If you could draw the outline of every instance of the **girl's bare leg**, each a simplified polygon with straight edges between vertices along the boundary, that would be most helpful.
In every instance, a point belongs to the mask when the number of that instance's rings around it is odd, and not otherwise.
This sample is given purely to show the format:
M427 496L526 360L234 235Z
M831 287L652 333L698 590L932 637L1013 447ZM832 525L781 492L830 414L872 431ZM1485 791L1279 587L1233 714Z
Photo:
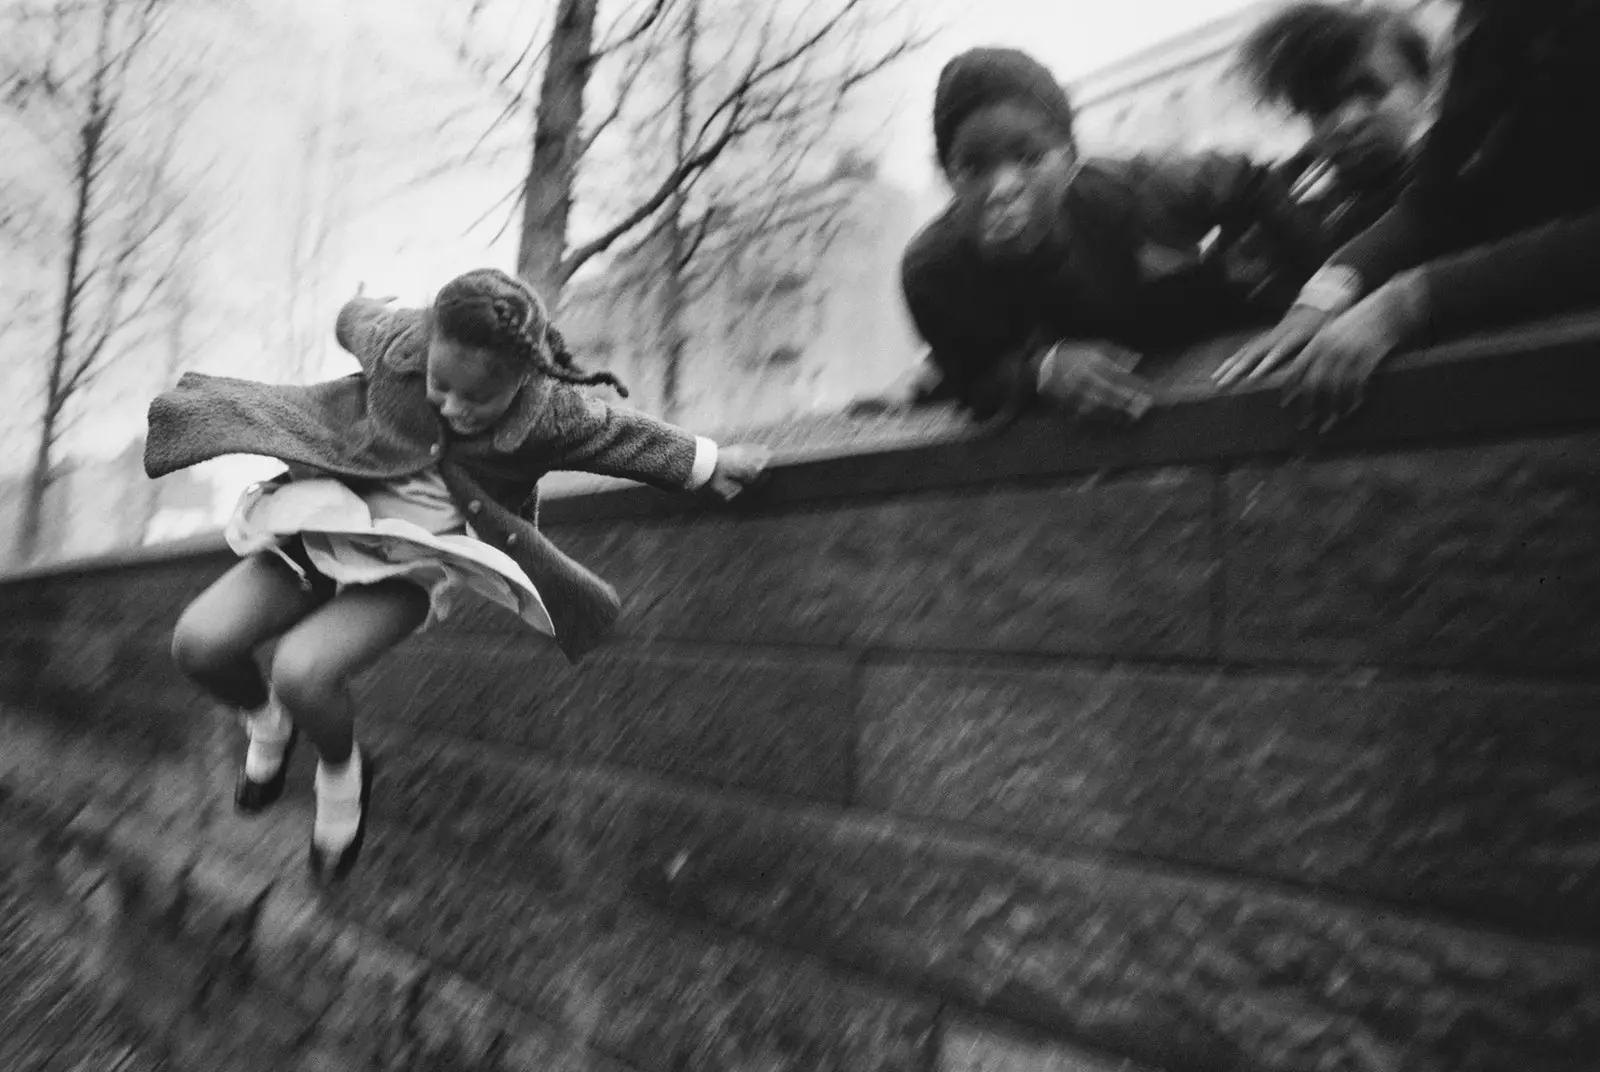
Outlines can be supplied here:
M349 680L412 632L427 618L429 594L407 581L395 581L346 589L285 634L277 649L272 670L272 688L283 707L316 746L320 756L315 782L316 812L311 841L311 862L314 874L340 877L356 860L364 827L363 789L370 777L354 744Z
M353 719L348 688L349 680L410 634L427 618L430 597L423 589L407 581L397 580L378 584L350 587L305 617L282 637L275 654L271 674L272 689L289 714L316 746L323 761L336 766L348 760L352 745Z
M268 687L253 656L256 648L306 616L329 597L327 591L306 591L293 571L274 555L260 554L243 560L202 593L184 611L175 627L172 654L180 670L219 700L246 711L260 708L268 701Z

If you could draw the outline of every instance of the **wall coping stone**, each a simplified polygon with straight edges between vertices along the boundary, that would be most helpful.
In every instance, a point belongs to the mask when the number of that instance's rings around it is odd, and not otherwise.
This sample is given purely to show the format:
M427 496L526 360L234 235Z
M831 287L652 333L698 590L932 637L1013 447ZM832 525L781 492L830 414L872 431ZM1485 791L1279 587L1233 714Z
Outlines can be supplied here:
M896 418L833 418L745 431L742 440L776 446L769 479L728 506L604 478L556 490L542 498L541 525L552 526L616 520L761 513L855 499L1172 466L1334 454L1485 438L1546 434L1600 423L1600 313L1588 312L1484 334L1396 357L1375 379L1364 407L1355 417L1322 437L1301 429L1272 383L1217 393L1207 386L1210 370L1227 354L1221 347L1203 348L1180 374L1159 376L1165 403L1137 426L1121 429L1086 428L1048 416L1031 416L996 434L941 414ZM32 567L0 575L0 586L228 553L219 532L169 543Z

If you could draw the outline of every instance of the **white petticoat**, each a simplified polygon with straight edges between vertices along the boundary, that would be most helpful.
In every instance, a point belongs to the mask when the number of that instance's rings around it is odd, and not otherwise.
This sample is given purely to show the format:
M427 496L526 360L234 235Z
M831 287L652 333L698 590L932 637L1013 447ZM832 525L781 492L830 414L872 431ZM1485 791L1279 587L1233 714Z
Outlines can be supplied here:
M223 533L230 547L242 557L263 552L278 553L299 574L303 569L280 550L283 539L298 535L313 566L340 586L370 584L400 576L421 585L431 595L429 623L447 617L463 592L470 592L510 610L538 632L554 637L555 632L548 611L530 579L508 555L470 535L436 535L411 522L393 518L374 519L363 498L335 479L317 479L278 484L254 484L243 493Z

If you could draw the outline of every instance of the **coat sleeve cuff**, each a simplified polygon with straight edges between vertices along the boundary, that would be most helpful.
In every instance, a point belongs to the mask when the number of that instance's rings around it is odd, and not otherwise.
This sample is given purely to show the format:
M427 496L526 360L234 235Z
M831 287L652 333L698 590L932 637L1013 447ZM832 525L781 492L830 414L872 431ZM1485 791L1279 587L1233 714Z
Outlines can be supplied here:
M705 437L695 436L695 455L689 482L689 490L696 490L707 484L715 473L718 457L718 448L716 443Z

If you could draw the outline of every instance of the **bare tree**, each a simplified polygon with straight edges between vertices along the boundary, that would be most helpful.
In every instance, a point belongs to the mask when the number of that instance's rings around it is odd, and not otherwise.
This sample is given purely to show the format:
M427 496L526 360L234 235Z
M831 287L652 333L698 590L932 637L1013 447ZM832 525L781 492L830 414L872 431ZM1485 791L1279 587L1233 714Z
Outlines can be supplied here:
M333 317L326 307L325 271L342 224L344 207L336 174L351 154L342 137L345 123L342 89L347 51L340 46L332 63L319 64L317 75L301 106L301 139L306 149L295 163L291 207L285 222L289 229L281 307L270 311L277 324L271 334L281 336L288 378L303 381L313 376L326 355L328 340L327 324Z
M685 182L673 192L665 218L667 271L662 282L662 309L667 338L662 394L663 416L676 420L680 401L683 358L690 341L686 320L687 304L686 270L693 253L687 228L688 186ZM679 57L675 91L676 103L673 160L678 165L689 158L692 142L701 6L701 0L686 0L681 38L678 44Z
M160 327L161 339L160 379L163 384L173 383L197 350L196 311L198 286L196 258L194 254L206 228L206 221L197 213L183 213L177 223L177 254L167 281L167 299ZM128 530L133 542L142 542L160 511L166 482L152 480L144 482L144 496L140 513Z
M764 201L782 201L774 180L801 175L799 163L823 137L853 91L926 41L907 18L903 0L827 0L809 5L786 0L760 5L704 0L633 0L602 26L598 0L560 0L541 42L529 42L497 84L504 89L526 81L534 59L543 56L528 169L513 199L521 207L517 268L554 305L573 273L626 240L675 234L681 259L690 260L724 206L711 205L709 176L747 172L746 189L762 188ZM587 237L571 238L575 204L582 196L581 173L609 137L616 155L636 164L628 195L616 200ZM671 130L667 144L643 146L638 135L651 130ZM602 108L585 107L591 86L610 90ZM523 99L512 89L495 127L516 117L513 102ZM702 41L718 58L710 63L699 56ZM751 161L768 155L764 169Z
M703 50L698 15L708 0L685 0L691 7L678 32L679 66L674 93L677 113L671 154L655 173L690 172L656 225L643 232L646 246L662 231L663 256L643 258L655 277L637 280L635 285L654 290L665 339L661 407L675 418L682 403L683 365L691 334L689 308L726 279L737 274L736 297L750 325L764 324L775 302L787 302L804 263L815 263L829 244L863 177L873 169L841 164L870 156L844 129L846 99L855 88L921 43L908 26L884 36L884 8L844 3L782 28L751 22L740 8L724 10ZM750 123L700 172L692 172L701 133L723 108L745 111ZM648 157L652 117L646 114L628 133L635 154ZM764 86L749 79L764 66L776 75ZM638 256L640 241L620 259Z
M108 365L146 341L139 336L170 284L176 245L168 235L184 201L175 165L184 108L177 103L193 89L193 81L165 60L160 43L168 0L57 0L24 5L14 13L12 30L26 35L37 49L9 56L7 101L45 149L56 156L67 194L58 257L60 287L46 360L42 411L18 529L17 551L24 560L35 556L40 541L44 501L55 474L57 448L73 402Z

